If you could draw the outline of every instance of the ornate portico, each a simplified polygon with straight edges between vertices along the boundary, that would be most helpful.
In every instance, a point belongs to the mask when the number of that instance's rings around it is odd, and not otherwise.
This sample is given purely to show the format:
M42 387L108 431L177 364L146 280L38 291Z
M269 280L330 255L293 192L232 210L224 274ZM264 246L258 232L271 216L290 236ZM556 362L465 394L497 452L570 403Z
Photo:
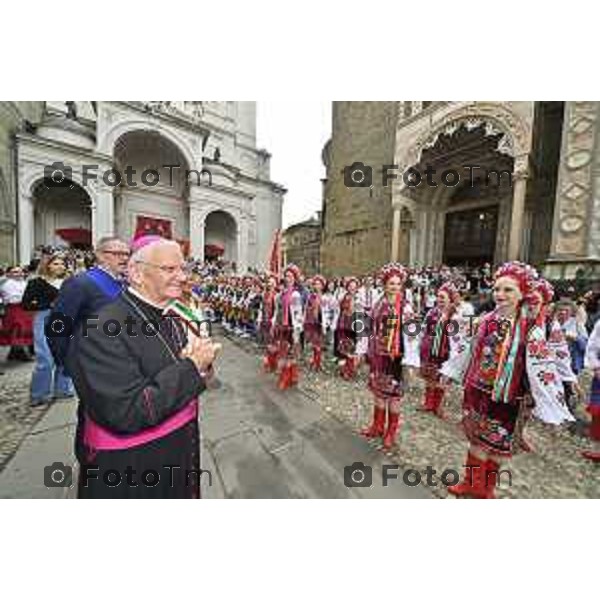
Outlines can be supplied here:
M88 228L94 241L105 235L116 234L128 239L150 223L158 223L176 239L186 243L195 257L204 258L207 216L219 211L232 220L211 218L210 237L227 239L229 257L241 270L264 265L273 233L281 227L281 212L284 189L269 179L269 154L256 148L254 102L47 102L40 123L18 136L18 252L21 263L29 261L35 244L56 244L55 232L63 222L70 226L75 219L83 229ZM46 166L59 162L65 165L69 194L59 188L39 194ZM54 212L40 225L38 206L48 207L48 196L56 206ZM224 231L217 230L220 222L224 223ZM126 169L132 169L132 175L125 177ZM112 171L107 180L102 174Z
M499 262L509 259L524 258L523 230L529 161L532 140L531 127L534 103L510 103L518 107L497 103L454 103L431 107L428 119L418 118L400 124L397 132L395 162L399 167L399 176L394 182L392 192L393 223L391 258L411 264L431 264L445 262ZM452 252L451 243L467 245L471 241L472 255L464 247L462 257ZM418 173L422 180L415 186L416 179L402 178L402 173ZM436 176L426 180L424 174L428 168L435 168ZM486 229L494 229L492 239Z

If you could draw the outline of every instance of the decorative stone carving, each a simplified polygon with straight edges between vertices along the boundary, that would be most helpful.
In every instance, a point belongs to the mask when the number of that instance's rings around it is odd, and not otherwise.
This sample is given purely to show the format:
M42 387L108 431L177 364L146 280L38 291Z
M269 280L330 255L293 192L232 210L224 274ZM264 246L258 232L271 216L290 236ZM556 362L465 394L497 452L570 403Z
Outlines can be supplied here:
M526 123L504 103L492 103L478 102L461 106L454 110L442 116L440 124L435 124L421 135L408 157L407 164L418 164L423 149L434 146L441 134L452 135L459 127L464 126L469 130L485 125L485 132L488 136L504 134L499 142L498 151L512 156L526 154L529 150L529 142L531 134L530 125Z
M558 215L554 233L554 253L561 255L575 254L581 255L586 253L586 240L585 229L588 218L588 208L592 193L592 164L596 134L596 125L598 114L598 104L594 102L569 102L567 106L565 118L563 153L560 166L557 205Z
M200 120L204 115L204 103L201 101L183 101L179 102L173 101L146 101L145 104L148 109L153 111L176 116L185 116L190 117L194 120Z
M497 151L513 157L527 156L529 152L532 134L531 123L524 121L507 103L497 102L474 102L467 104L463 104L450 111L439 111L437 118L431 125L423 129L416 142L403 153L396 157L401 173L420 162L423 150L433 146L442 134L451 135L463 126L470 130L484 126L486 135L495 136L502 134L498 142ZM410 196L410 192L400 179L396 184L396 189L394 193Z

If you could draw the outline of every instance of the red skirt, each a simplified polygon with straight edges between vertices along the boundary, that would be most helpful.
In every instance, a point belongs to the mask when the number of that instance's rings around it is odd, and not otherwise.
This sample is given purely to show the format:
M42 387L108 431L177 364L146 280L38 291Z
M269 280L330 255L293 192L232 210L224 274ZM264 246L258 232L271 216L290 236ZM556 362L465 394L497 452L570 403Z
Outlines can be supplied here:
M307 323L304 328L305 338L306 342L314 346L321 346L323 342L323 338L322 327L319 323Z
M290 326L280 325L276 325L274 329L274 341L278 349L278 354L280 358L293 358L294 356L293 349L294 351L293 328Z
M524 397L516 399L515 403L500 403L492 401L491 394L467 384L464 391L462 424L466 435L470 442L481 447L489 453L509 457L518 449L518 442L515 438L518 419L524 417L526 401Z
M0 345L5 346L26 346L33 345L33 317L34 313L24 310L20 304L8 304L6 308L6 313L2 320L2 327L0 330Z
M370 358L370 372L368 386L372 393L377 397L384 400L399 400L403 397L405 389L402 360L401 357L392 359L389 355L372 355Z
M422 361L420 372L421 376L424 380L426 384L430 385L434 385L439 383L441 377L440 373L440 369L444 361L431 358L423 363Z

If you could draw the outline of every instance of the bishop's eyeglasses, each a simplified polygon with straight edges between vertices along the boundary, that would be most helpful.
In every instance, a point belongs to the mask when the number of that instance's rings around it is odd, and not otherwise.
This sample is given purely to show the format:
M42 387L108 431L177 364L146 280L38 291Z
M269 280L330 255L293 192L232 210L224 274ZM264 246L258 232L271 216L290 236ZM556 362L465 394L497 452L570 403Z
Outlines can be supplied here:
M136 262L159 269L163 274L170 276L180 273L187 275L192 271L191 266L186 264L174 265L163 265L145 261L140 260Z

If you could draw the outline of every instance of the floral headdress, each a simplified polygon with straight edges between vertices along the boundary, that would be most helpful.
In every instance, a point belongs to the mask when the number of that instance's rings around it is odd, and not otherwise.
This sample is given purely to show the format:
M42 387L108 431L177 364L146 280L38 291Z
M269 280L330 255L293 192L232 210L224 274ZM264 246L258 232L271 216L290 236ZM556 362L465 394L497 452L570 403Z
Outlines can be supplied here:
M317 282L321 283L323 289L325 289L327 282L325 278L321 275L317 274L311 278L311 284L313 285Z
M451 282L446 282L439 287L438 292L445 292L448 296L450 300L451 304L458 304L461 298L458 290L456 286Z
M516 281L523 296L527 295L531 288L531 284L539 278L538 272L530 265L517 261L513 261L502 264L496 271L493 278L496 280L502 277L509 277Z
M344 288L347 290L350 284L350 283L355 282L357 286L359 285L359 281L357 277L352 276L348 276L350 277L345 278L344 283Z
M554 296L554 289L552 285L544 278L540 277L532 282L529 289L528 296L533 292L539 292L543 299L544 304L549 304L552 300ZM530 299L527 296L526 301Z
M297 284L301 277L301 271L299 267L297 265L290 263L285 267L284 271L284 275L288 273L288 272L292 273L293 276Z
M394 276L399 276L403 283L407 277L407 271L405 267L399 263L388 263L382 267L379 273L379 276L382 280L385 285L389 279Z

